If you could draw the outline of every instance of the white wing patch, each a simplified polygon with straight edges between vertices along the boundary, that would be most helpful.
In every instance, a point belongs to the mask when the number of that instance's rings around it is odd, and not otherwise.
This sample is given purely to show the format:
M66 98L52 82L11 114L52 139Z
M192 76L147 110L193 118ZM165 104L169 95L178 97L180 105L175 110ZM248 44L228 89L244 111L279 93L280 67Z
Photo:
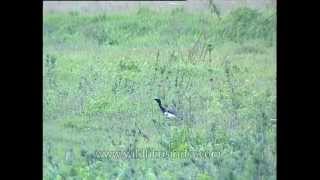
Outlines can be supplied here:
M168 118L175 118L177 117L173 114L166 112L163 114Z

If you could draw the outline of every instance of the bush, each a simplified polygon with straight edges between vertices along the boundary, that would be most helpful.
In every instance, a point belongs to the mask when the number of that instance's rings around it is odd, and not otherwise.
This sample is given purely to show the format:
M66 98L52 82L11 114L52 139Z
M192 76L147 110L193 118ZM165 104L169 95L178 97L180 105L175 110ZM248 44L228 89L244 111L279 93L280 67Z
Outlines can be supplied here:
M267 13L263 13L253 9L247 8L240 8L230 12L230 14L223 18L222 22L221 20L222 27L218 32L224 39L231 40L237 42L244 42L251 39L257 39L261 38L271 43L274 42L274 34L276 29L275 26L275 13L269 14L266 16Z

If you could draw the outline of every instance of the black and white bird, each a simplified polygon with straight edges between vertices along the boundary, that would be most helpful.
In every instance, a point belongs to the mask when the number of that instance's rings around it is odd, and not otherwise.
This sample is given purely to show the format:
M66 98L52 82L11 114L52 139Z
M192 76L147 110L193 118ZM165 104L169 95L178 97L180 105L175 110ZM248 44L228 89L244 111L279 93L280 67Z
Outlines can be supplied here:
M167 118L172 119L177 118L177 113L174 109L170 109L163 107L160 99L158 98L153 99L157 102L161 111L165 116Z

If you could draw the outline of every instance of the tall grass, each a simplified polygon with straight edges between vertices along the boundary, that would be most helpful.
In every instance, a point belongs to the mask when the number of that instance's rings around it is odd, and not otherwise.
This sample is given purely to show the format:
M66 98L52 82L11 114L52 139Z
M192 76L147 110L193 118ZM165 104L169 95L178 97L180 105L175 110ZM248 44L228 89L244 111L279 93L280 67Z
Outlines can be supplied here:
M275 143L276 131L272 119L276 119L276 101L275 12L267 10L261 12L247 8L237 9L224 16L213 16L209 14L192 14L179 9L168 12L155 12L144 7L134 14L88 14L80 12L64 13L50 13L44 17L43 27L44 39L44 166L44 179L62 179L68 177L76 179L126 179L131 177L140 179L276 179L275 167L276 162ZM129 160L97 159L96 150L132 150L137 148L152 149L171 152L178 151L210 151L221 155L207 160L190 159L170 160L165 159ZM158 96L168 105L176 107L183 117L182 121L168 121L162 116L153 98Z

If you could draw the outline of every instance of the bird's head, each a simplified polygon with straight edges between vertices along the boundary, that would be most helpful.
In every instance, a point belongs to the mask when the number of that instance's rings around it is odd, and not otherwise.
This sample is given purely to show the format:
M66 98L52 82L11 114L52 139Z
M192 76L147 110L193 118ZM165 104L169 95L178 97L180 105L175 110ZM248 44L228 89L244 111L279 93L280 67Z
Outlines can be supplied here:
M158 98L154 98L155 101L160 102L162 101Z

